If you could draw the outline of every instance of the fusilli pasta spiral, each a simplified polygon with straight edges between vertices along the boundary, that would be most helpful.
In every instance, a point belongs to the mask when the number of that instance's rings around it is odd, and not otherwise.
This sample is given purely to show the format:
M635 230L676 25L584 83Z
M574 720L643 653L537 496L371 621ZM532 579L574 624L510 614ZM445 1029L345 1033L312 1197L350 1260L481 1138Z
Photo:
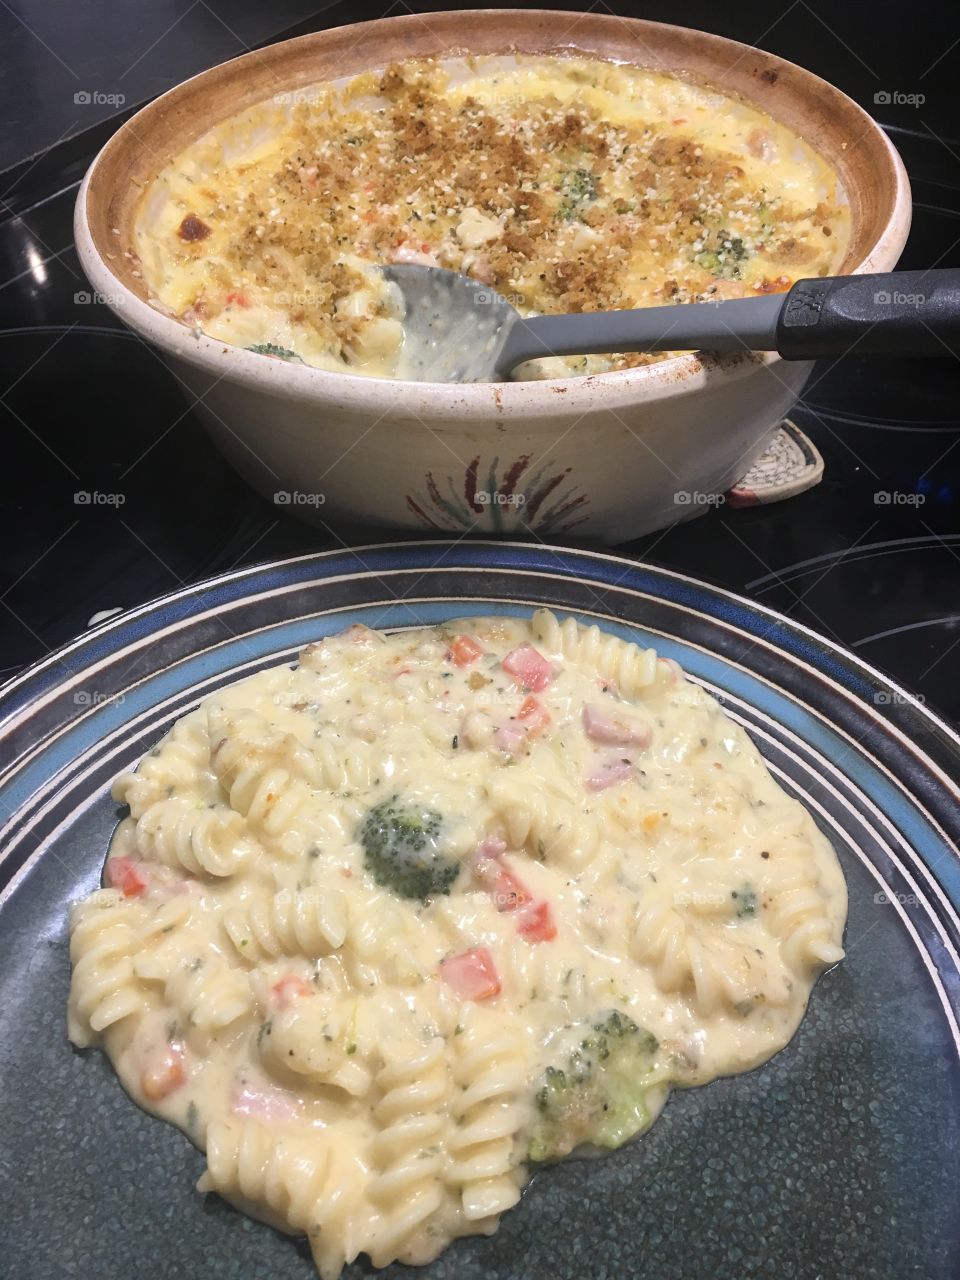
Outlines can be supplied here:
M95 1043L99 1033L128 1016L143 1010L145 1001L143 991L134 970L134 957L138 944L137 930L143 919L142 908L116 890L101 890L72 907L70 954L73 967L68 1015L71 1041L82 1047Z
M437 1037L426 1044L395 1040L383 1044L384 1064L375 1078L380 1097L372 1112L379 1129L372 1148L378 1171L370 1186L370 1197L381 1210L381 1219L369 1252L375 1266L384 1266L394 1259L424 1261L424 1234L427 1223L444 1201L442 1138L446 1124L445 1108L450 1094L449 1068L443 1038Z
M319 957L339 948L346 938L348 922L347 900L344 894L334 890L303 889L295 891L282 890L271 897L258 899L248 906L233 908L223 914L224 929L242 959L251 965L276 956L300 954L310 957Z
M364 1053L359 1052L356 1032L357 998L336 999L325 993L314 993L296 1000L290 1008L273 1015L260 1040L260 1053L265 1066L281 1078L288 1072L319 1085L334 1086L355 1097L362 1097L369 1091L373 1078Z
M251 1203L264 1203L289 1229L307 1233L322 1280L337 1280L344 1265L354 1259L363 1247L367 1226L358 1207L362 1185L360 1168L333 1132L316 1133L306 1140L282 1138L265 1125L250 1120L241 1122L214 1122L207 1131L207 1169L197 1185L201 1192L213 1191Z
M445 1176L461 1190L463 1214L471 1222L497 1217L518 1202L525 1179L517 1160L517 1136L526 1114L520 1098L527 1084L527 1053L521 1027L500 1014L474 1006L464 1010L462 1032L456 1037L454 1079L459 1088L452 1111L456 1122L447 1141L450 1157Z
M144 859L183 869L195 875L222 877L235 875L242 867L255 861L261 851L257 842L250 836L244 818L227 807L199 808L183 799L174 797L157 801L146 809L136 823L135 838L136 846Z
M544 608L534 613L531 626L534 636L551 656L561 657L585 666L612 684L622 697L633 700L639 697L654 683L657 674L657 655L654 649L642 649L612 634L601 631L598 626L581 627L574 618L568 617L561 623L554 614Z
M204 718L200 712L196 711L179 720L170 732L153 751L144 758L135 772L125 773L114 782L111 796L119 803L127 804L134 819L139 818L149 806L174 793L181 787L193 787L199 775L210 768L210 746Z
M218 955L192 937L188 929L175 929L151 946L139 951L134 961L134 972L142 981L160 984L166 999L179 1013L190 1035L201 1045L245 1015L252 1005L252 994L246 973L231 967Z

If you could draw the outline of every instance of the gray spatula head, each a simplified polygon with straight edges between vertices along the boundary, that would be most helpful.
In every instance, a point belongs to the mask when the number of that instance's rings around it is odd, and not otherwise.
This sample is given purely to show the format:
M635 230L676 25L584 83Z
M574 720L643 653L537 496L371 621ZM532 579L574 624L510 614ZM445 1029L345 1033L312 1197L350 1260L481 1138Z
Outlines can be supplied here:
M509 370L498 372L498 358L511 328L521 317L503 297L481 282L453 271L419 265L392 265L381 268L382 274L400 289L405 306L404 325L405 337L397 376L405 380L440 382L473 382L502 380L509 376Z

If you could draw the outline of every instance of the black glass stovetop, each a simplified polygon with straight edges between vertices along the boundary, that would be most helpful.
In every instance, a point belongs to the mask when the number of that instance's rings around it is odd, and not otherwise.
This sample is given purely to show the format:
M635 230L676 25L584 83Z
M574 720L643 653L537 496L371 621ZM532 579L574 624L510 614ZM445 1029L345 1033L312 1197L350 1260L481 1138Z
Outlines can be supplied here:
M4 524L0 593L0 677L8 676L80 632L99 611L129 606L210 575L259 561L338 546L339 536L300 524L246 488L210 444L157 355L129 332L92 296L72 248L71 218L79 178L112 126L96 126L8 173L0 203L0 397L4 447L0 503ZM620 547L623 554L688 573L749 596L852 648L952 719L960 721L960 370L955 360L873 361L851 357L819 364L792 416L820 449L827 467L821 485L789 500L749 510L726 507ZM890 129L912 176L916 213L903 267L960 265L960 145L915 127ZM75 503L76 492L122 493L122 507ZM383 541L383 530L352 530L351 541ZM876 493L916 495L916 501L878 504ZM317 27L345 18L330 9L313 23Z

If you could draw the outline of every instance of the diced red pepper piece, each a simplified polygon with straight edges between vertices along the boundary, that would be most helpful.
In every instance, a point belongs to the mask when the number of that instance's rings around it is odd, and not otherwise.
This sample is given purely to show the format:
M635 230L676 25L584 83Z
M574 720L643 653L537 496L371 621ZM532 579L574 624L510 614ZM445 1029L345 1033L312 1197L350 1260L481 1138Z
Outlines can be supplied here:
M111 887L120 889L127 898L137 896L145 891L149 882L145 870L128 855L121 855L109 859L106 865L107 878Z
M151 1101L159 1101L168 1096L185 1083L187 1078L184 1047L179 1043L175 1042L164 1045L162 1050L144 1069L141 1075L141 1086L144 1096Z
M476 873L478 878L490 892L494 905L499 912L513 911L531 902L532 896L526 885L511 871L494 858L488 858L476 863Z
M526 691L539 692L546 688L551 681L553 674L550 663L531 644L524 644L510 652L502 661L502 666L520 685Z
M557 935L557 928L550 905L545 899L524 906L518 916L518 931L525 940L532 943L553 940Z
M447 652L447 656L457 667L462 668L469 666L479 658L485 652L475 639L469 635L459 634L452 641Z
M488 948L480 947L444 959L440 965L440 977L465 1000L481 1001L497 996L501 990L501 983L493 957Z
M533 695L528 695L522 704L518 713L518 719L522 721L527 732L532 735L538 733L550 723L551 717L548 709Z
M249 308L251 304L246 294L242 291L231 291L226 295L225 300L226 305L236 305L243 308Z

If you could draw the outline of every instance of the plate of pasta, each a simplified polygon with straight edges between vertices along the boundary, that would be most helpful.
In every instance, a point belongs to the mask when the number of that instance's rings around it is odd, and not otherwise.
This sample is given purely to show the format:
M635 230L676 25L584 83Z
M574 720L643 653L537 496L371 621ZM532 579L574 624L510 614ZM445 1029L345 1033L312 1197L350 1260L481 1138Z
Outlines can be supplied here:
M1 1179L9 1273L25 1277L171 1275L309 1280L421 1274L439 1280L602 1277L955 1277L960 1265L955 1223L960 1175L959 740L944 722L863 662L775 613L686 577L607 555L518 544L418 542L325 553L227 574L111 619L10 682L0 695L2 855L0 859Z

